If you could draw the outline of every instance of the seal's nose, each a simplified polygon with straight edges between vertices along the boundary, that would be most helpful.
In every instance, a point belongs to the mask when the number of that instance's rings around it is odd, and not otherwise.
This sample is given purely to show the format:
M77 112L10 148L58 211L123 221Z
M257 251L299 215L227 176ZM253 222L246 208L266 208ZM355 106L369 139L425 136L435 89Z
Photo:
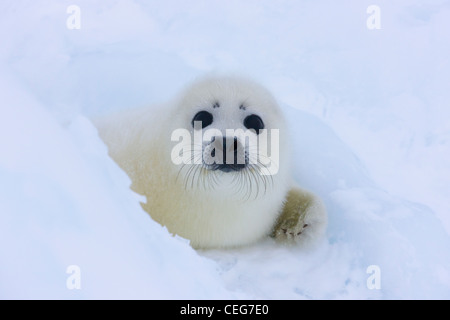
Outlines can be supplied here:
M215 151L221 154L223 162L219 164L238 164L239 162L238 156L240 149L240 144L238 141L237 137L224 137L220 138L216 136L213 140L214 146Z
M233 136L225 137L221 137L215 136L211 141L213 148L211 155L216 158L215 159L214 163L218 166L215 168L225 172L238 171L246 167L246 162L244 149L238 138Z

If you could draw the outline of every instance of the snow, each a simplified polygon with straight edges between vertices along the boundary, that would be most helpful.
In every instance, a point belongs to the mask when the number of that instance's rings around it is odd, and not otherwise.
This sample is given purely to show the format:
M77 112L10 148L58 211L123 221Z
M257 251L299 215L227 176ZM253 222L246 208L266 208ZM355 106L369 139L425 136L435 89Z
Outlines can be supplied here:
M65 299L102 298L343 299L450 298L450 219L449 215L450 99L450 3L446 1L376 1L381 10L381 30L368 30L366 25L368 1L189 1L27 1L2 1L0 5L0 94L0 298L61 298ZM255 78L267 86L280 101L290 123L296 180L322 197L330 214L327 236L317 249L309 251L279 245L268 239L256 245L238 249L197 251L156 223L139 206L142 197L129 190L130 180L111 159L88 118L118 110L165 101L191 80L210 71L237 72ZM67 30L67 6L75 4L81 8L81 30ZM81 290L67 288L68 267L74 265L81 269ZM381 273L381 289L370 289L371 266L378 266Z

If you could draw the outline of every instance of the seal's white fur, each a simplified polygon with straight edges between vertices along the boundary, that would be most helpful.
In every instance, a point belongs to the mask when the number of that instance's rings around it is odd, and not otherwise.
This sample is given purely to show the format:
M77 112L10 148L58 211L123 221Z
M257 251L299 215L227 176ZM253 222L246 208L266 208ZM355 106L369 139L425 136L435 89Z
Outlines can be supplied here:
M193 247L202 248L238 246L252 243L270 233L283 207L286 196L292 185L288 146L286 139L286 125L275 100L263 87L248 80L234 77L207 78L193 84L180 96L169 103L158 108L158 114L155 108L146 108L125 112L96 122L101 137L107 143L111 157L128 173L132 180L132 189L148 198L143 207L153 219L166 226L170 232L177 234L190 240ZM265 186L248 184L259 184L261 180L251 179L245 182L247 188L252 187L252 196L245 199L237 192L232 173L216 172L218 183L214 189L194 181L187 182L189 170L183 169L171 161L171 151L175 143L171 141L171 134L175 129L184 128L194 133L191 123L193 116L200 110L207 110L214 115L213 127L220 130L241 128L245 130L243 123L245 116L257 113L263 120L267 129L280 129L280 151L279 170L276 175L269 177ZM219 102L221 108L213 108L214 102ZM238 108L244 103L246 111Z

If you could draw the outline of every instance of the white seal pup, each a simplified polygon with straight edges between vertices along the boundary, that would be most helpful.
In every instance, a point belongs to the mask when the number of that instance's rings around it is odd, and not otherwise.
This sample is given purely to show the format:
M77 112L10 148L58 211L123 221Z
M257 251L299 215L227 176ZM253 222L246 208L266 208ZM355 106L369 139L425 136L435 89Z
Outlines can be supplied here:
M235 77L209 77L191 84L180 96L159 108L143 108L124 112L95 121L101 137L108 146L110 155L132 179L132 190L148 198L142 205L154 220L167 227L170 232L190 240L191 245L195 248L217 248L241 246L253 243L269 235L279 240L307 246L317 242L325 233L327 218L325 207L318 197L296 186L292 179L288 135L285 121L276 101L266 89L251 80Z

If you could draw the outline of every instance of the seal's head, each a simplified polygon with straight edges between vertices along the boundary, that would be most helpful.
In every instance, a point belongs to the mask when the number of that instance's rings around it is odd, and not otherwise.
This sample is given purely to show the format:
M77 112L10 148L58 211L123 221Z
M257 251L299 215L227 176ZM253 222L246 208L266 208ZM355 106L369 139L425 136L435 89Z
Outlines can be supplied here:
M283 118L276 101L266 89L250 80L234 77L216 77L204 79L193 84L181 95L176 104L173 128L172 141L177 142L172 150L171 158L178 171L177 176L185 185L186 189L199 188L213 192L220 190L221 194L225 191L249 198L256 197L270 191L274 187L274 176L282 173L282 163L288 160L279 156L285 154L284 130L285 126Z

